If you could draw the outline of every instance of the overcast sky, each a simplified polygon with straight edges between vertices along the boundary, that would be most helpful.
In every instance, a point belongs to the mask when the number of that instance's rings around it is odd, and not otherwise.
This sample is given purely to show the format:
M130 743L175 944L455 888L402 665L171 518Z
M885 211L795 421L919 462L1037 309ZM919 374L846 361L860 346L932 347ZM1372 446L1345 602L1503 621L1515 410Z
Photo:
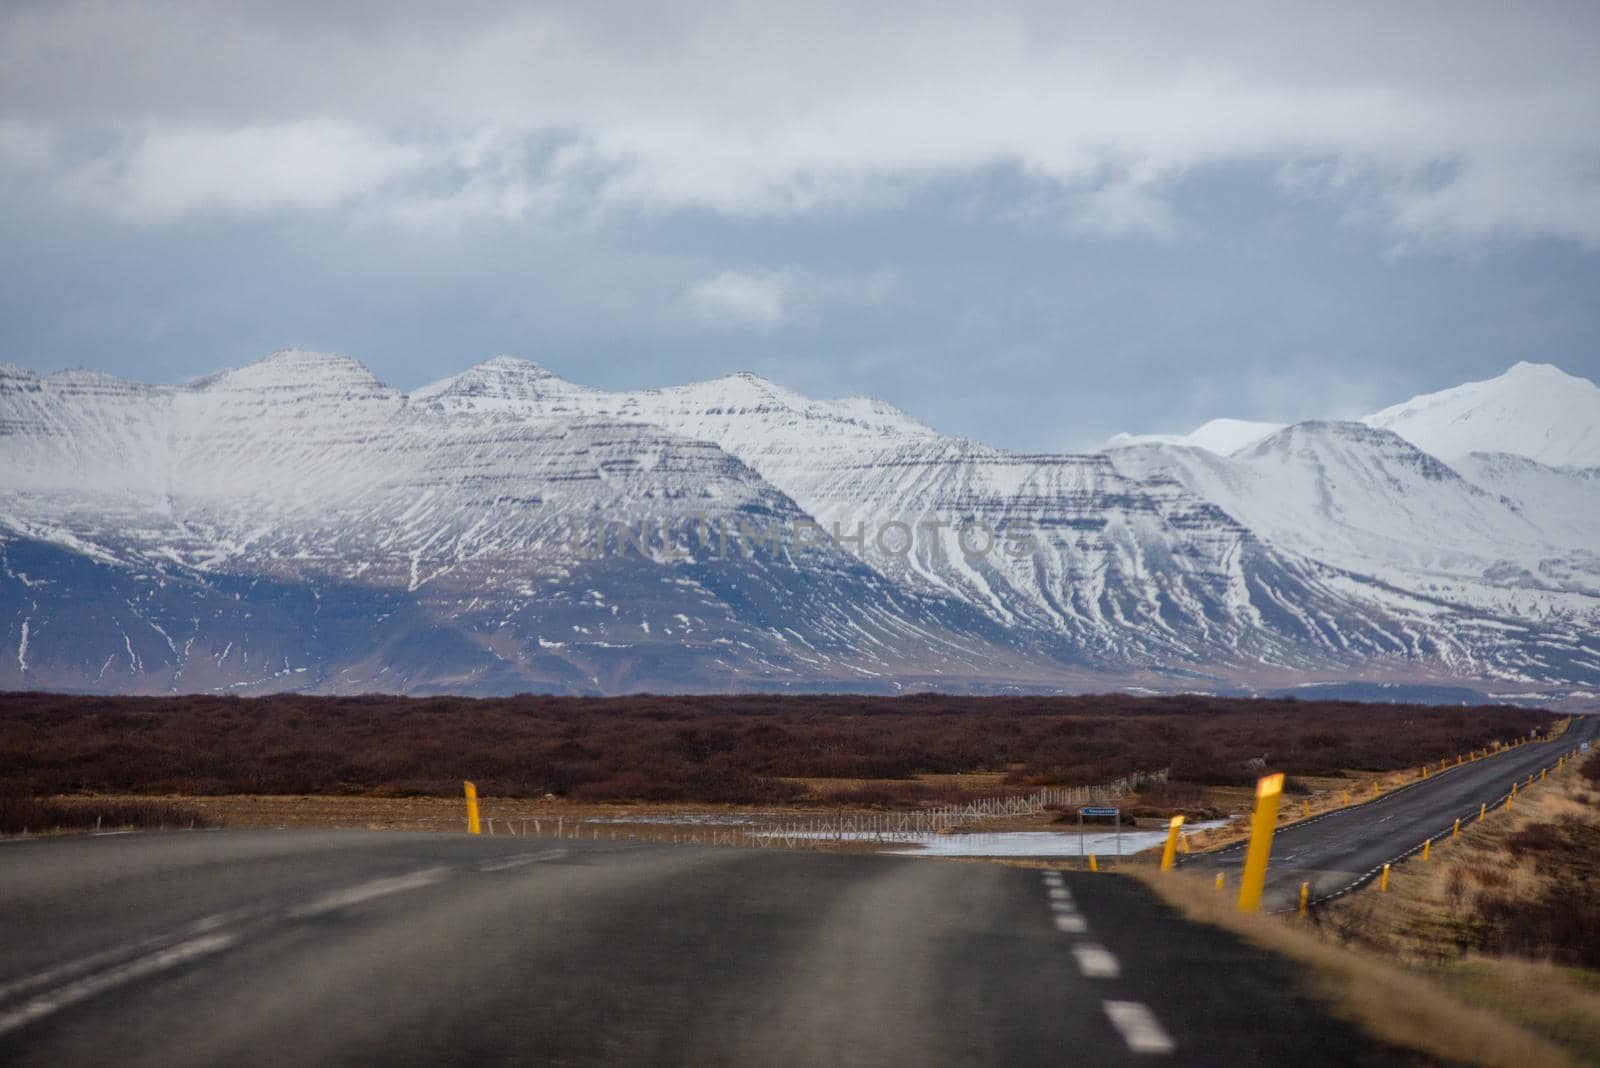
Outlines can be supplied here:
M1600 380L1600 6L1593 4L1154 5L968 4L154 4L11 3L0 14L0 358L40 370L83 365L146 381L175 382L294 344L351 353L391 384L408 389L502 352L531 358L576 381L611 387L659 385L750 369L813 395L879 395L943 429L1026 450L1089 447L1116 431L1183 431L1211 416L1274 419L1348 415L1536 359Z

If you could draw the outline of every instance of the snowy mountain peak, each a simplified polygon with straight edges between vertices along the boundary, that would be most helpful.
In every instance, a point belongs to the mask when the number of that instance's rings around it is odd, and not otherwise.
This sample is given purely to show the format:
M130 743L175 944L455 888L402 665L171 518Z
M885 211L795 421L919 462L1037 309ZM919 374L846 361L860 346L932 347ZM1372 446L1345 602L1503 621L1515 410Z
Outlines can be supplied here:
M662 392L692 393L706 397L719 397L731 404L746 405L780 405L786 407L800 407L810 403L808 399L752 371L739 371L722 377Z
M345 355L293 348L276 351L258 361L208 376L190 383L188 389L194 392L303 392L317 394L371 395L381 393L394 393L357 359Z
M1418 396L1368 416L1362 422L1394 431L1423 449L1449 461L1473 452L1494 452L1521 455L1550 466L1600 467L1600 388L1587 379L1571 375L1550 364L1518 362L1500 376Z
M1118 433L1108 440L1105 447L1111 449L1151 444L1173 445L1200 448L1222 455L1229 455L1282 429L1285 424L1216 417L1185 435Z
M1541 380L1568 385L1580 383L1594 387L1587 379L1567 373L1553 364L1524 361L1518 361L1497 379L1489 381L1516 380Z
M1245 462L1274 456L1314 461L1319 471L1327 470L1334 456L1345 466L1388 470L1405 469L1425 479L1436 481L1461 480L1449 467L1392 431L1352 421L1307 421L1291 425L1236 453L1235 458Z
M566 381L537 363L517 357L500 355L478 364L462 373L417 389L408 396L411 403L448 407L516 407L535 412L542 410L549 401L588 391L585 387Z

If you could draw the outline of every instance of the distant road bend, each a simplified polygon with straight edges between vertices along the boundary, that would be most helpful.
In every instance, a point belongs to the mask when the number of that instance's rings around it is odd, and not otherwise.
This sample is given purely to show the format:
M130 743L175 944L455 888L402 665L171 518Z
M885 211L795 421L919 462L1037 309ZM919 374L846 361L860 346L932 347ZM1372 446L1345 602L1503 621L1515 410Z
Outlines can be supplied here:
M1358 888L1379 874L1384 863L1393 863L1421 850L1424 840L1448 835L1458 817L1464 826L1477 819L1481 804L1493 810L1502 803L1513 785L1554 766L1561 755L1600 738L1600 715L1577 716L1564 734L1548 742L1532 743L1443 771L1367 803L1341 809L1277 830L1274 840L1263 907L1282 909L1295 905L1302 882L1310 882L1312 903L1333 899ZM1231 885L1243 862L1244 842L1215 851L1191 855L1180 861L1187 870L1229 872Z
M214 831L13 840L0 845L0 1064L12 1065L638 1064L689 1065L1377 1064L1418 1063L1365 1038L1310 999L1289 965L1218 930L1184 922L1138 882L1124 877L896 857L356 831Z

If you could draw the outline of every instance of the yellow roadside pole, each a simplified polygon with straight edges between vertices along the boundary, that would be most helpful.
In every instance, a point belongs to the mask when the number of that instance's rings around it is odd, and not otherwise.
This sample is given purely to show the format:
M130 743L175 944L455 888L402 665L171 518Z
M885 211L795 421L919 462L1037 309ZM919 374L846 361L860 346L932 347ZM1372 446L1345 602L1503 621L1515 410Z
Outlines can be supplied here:
M1387 892L1389 884L1390 870L1390 863L1384 863L1380 883L1380 892Z
M1170 871L1174 865L1180 829L1184 822L1184 816L1176 815L1169 820L1169 829L1162 856L1160 866L1162 872Z
M1451 838L1455 838L1459 837L1460 827L1460 818L1456 818L1454 822Z
M1541 768L1539 776L1541 782L1545 781L1546 777L1546 770Z
M466 781L464 785L467 813L468 833L475 835L481 834L481 830L477 792L474 782Z
M1089 869L1092 872L1099 872L1096 855L1090 854L1088 859Z
M1309 892L1309 882L1303 882L1300 889L1298 910L1298 914L1301 918L1305 917L1307 911Z
M1217 892L1220 892L1224 889L1225 881L1224 873L1218 872L1215 877L1214 883L1214 887Z
M1421 860L1426 863L1430 858L1431 839L1425 841L1421 854Z
M1486 817L1486 803L1480 803L1479 822L1483 821Z
M1274 773L1258 780L1256 791L1256 805L1248 848L1242 874L1238 902L1239 910L1247 912L1259 911L1284 782L1283 773Z

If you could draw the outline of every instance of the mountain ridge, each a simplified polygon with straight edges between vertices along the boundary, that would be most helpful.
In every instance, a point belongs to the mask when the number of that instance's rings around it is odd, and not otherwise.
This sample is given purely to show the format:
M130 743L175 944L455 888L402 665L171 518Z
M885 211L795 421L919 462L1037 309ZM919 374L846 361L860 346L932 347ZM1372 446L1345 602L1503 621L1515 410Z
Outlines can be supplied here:
M1191 445L1147 440L1092 454L1022 454L947 435L871 397L816 400L747 372L680 386L617 392L571 383L533 362L500 355L405 394L348 356L285 348L253 363L176 386L148 386L98 374L0 367L0 623L18 655L0 661L0 685L111 688L321 689L611 692L616 688L1054 688L1110 685L1230 687L1348 680L1462 682L1569 692L1600 681L1591 623L1600 615L1600 564L1583 534L1600 504L1600 481L1570 470L1485 456L1454 467L1385 427L1313 421L1275 429L1224 456ZM637 552L580 552L595 530Z

